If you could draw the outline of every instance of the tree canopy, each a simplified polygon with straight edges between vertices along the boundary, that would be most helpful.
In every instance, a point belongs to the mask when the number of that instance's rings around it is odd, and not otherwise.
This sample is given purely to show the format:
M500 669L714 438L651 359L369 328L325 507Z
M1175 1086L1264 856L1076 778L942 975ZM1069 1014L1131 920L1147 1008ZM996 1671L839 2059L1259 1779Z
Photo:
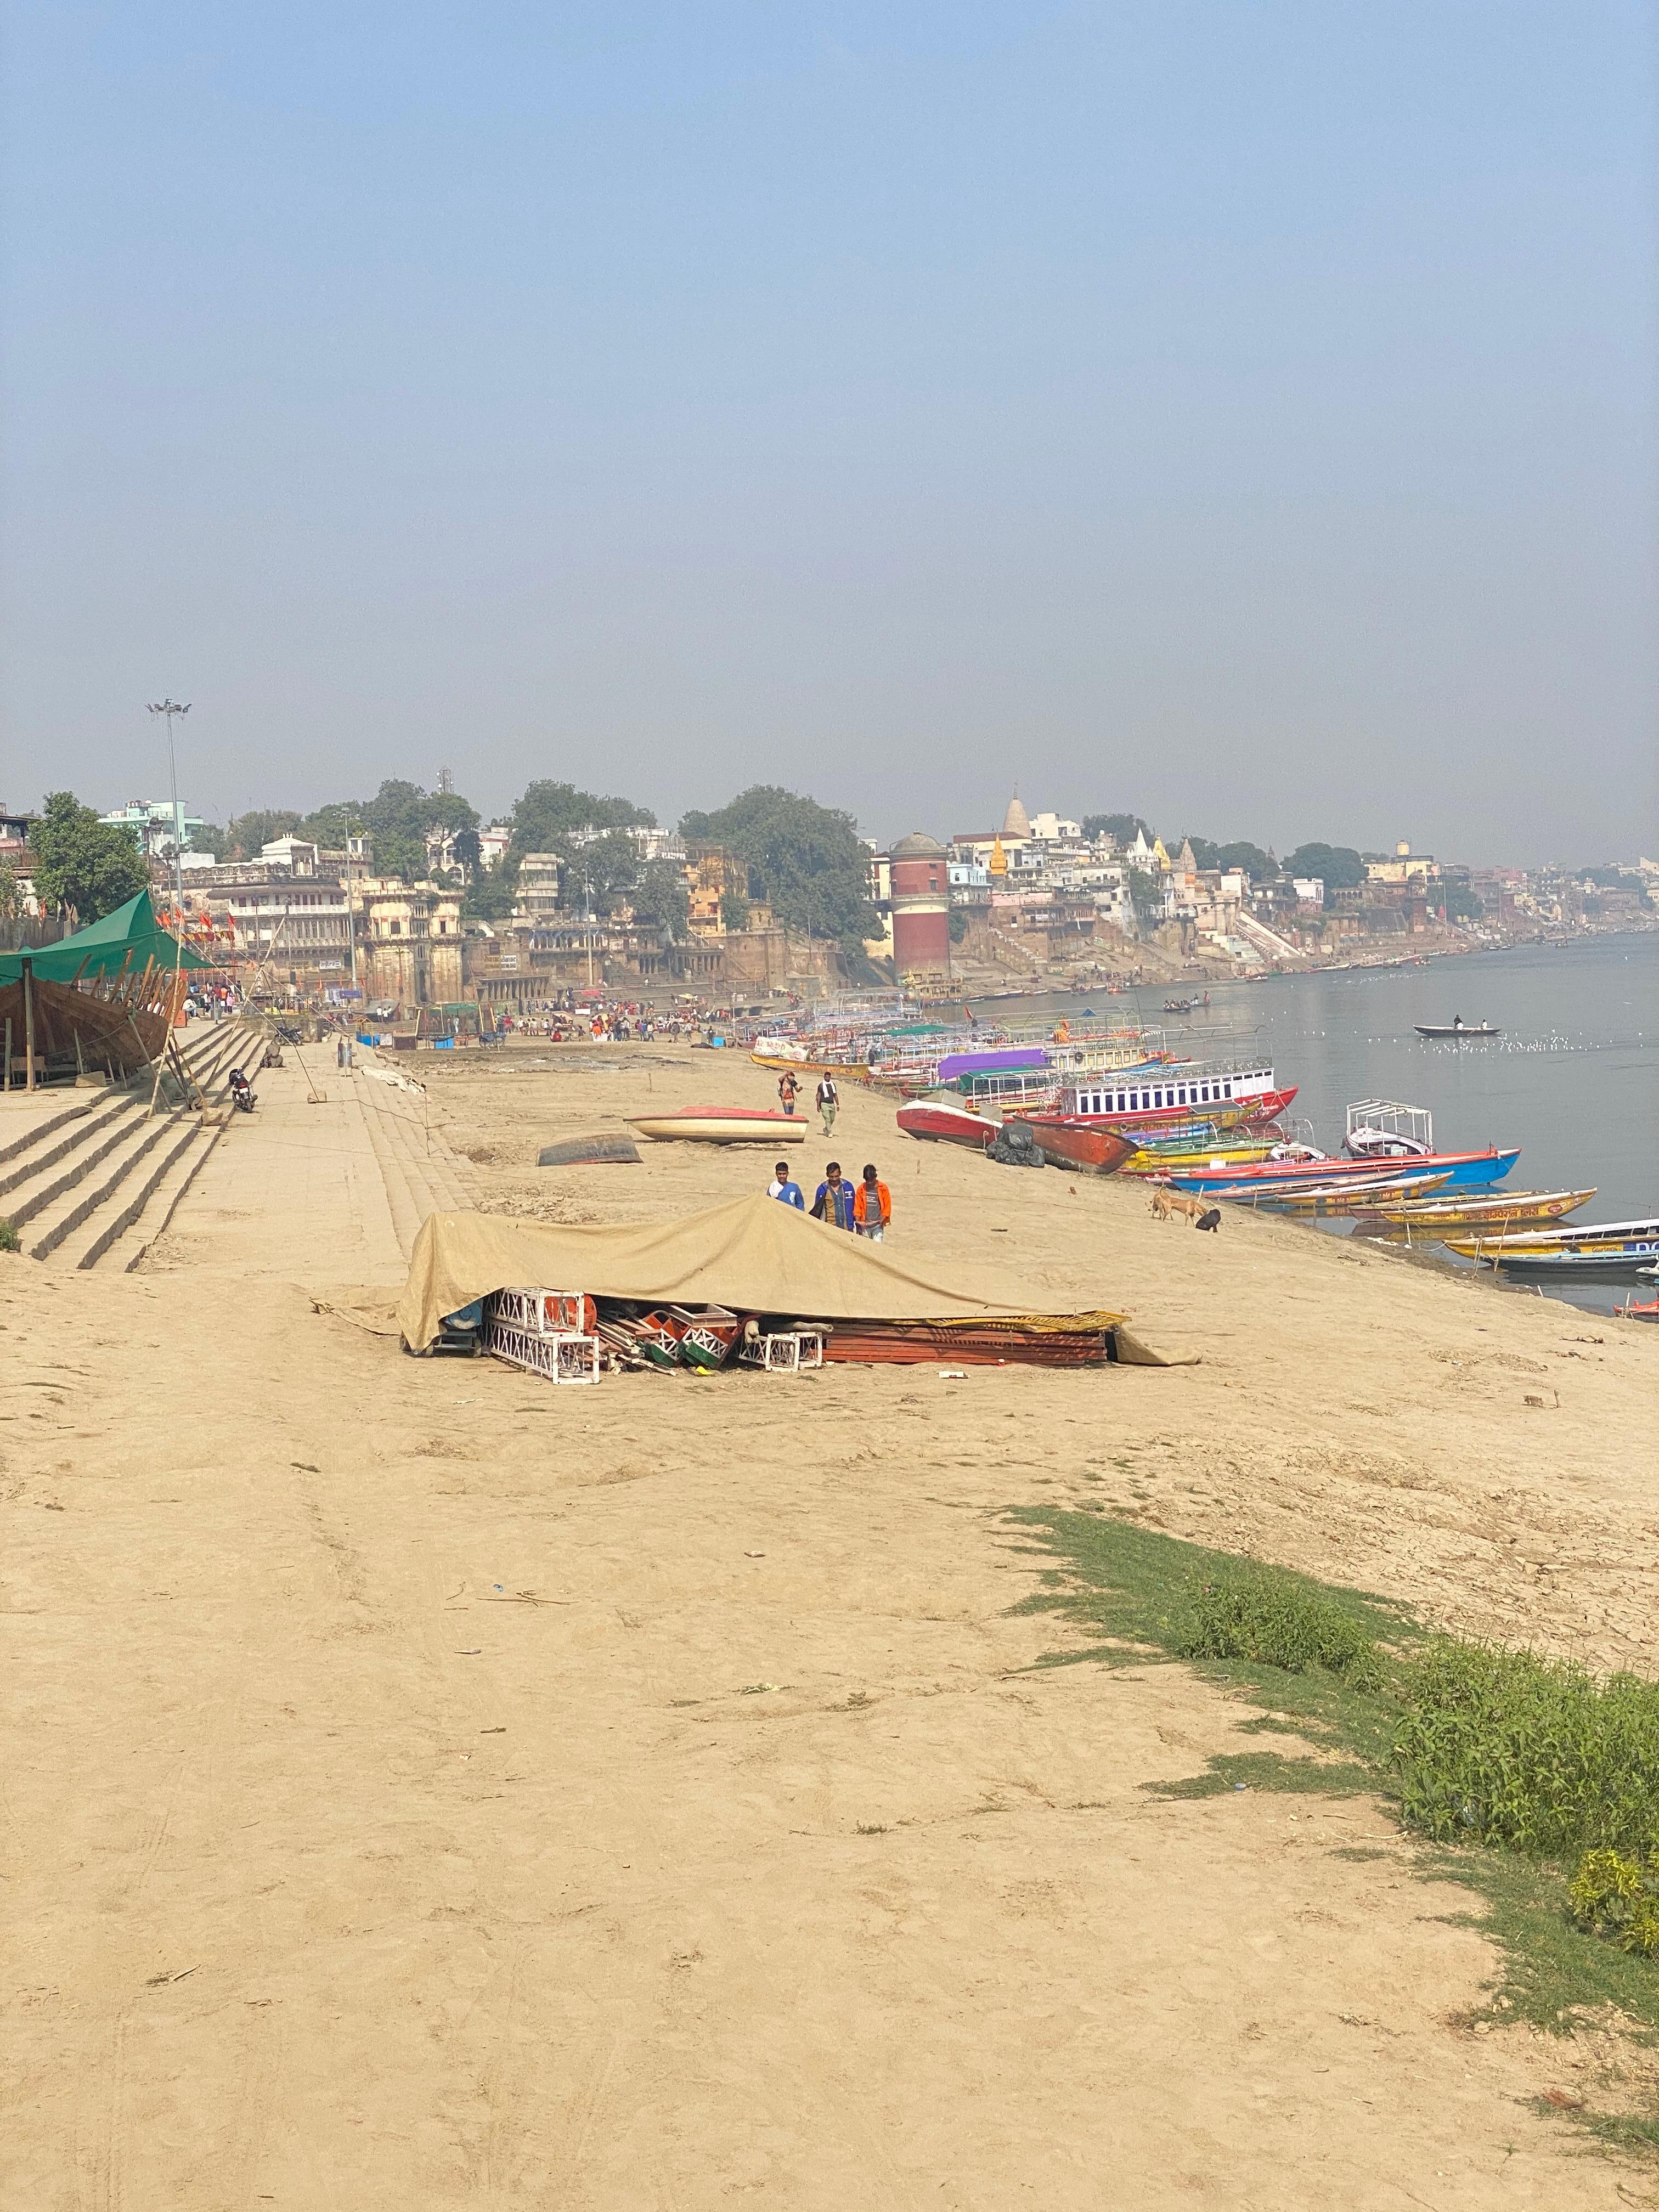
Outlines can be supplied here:
M255 809L233 817L227 826L227 845L220 849L222 859L256 860L264 844L300 831L303 817L295 810Z
M651 811L618 796L599 796L582 791L568 782L538 780L530 783L512 810L510 818L514 844L520 854L532 851L563 853L580 832L655 828L656 817Z
M1154 834L1146 821L1136 814L1119 812L1091 814L1083 817L1082 827L1085 836L1092 841L1104 835L1120 847L1127 847L1133 844L1138 833L1143 836L1150 846Z
M683 943L689 934L690 902L689 890L680 867L670 860L647 863L640 871L629 898L635 924L646 928L655 928L665 943Z
M1279 872L1279 866L1271 854L1249 841L1237 841L1219 846L1216 850L1216 858L1210 865L1224 872L1242 871L1255 883L1268 882Z
M1314 841L1299 846L1284 862L1285 872L1296 878L1322 879L1328 890L1358 887L1365 881L1364 865L1358 851Z
M95 809L82 805L70 791L46 793L42 814L30 833L29 846L34 860L34 881L38 896L47 908L69 909L82 927L98 921L148 888L149 869L132 827L102 823Z
M880 925L868 896L868 855L853 816L779 787L752 786L719 811L687 812L679 825L683 838L720 846L743 861L749 870L750 895L763 899L786 927L840 941L851 957L862 961L862 941L877 934Z

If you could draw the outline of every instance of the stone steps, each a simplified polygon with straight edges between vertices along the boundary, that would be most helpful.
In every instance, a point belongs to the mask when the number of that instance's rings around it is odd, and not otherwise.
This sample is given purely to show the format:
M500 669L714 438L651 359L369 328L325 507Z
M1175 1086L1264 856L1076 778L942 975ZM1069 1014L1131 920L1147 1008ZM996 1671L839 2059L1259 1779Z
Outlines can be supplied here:
M177 1072L167 1069L158 1092L153 1071L145 1071L130 1084L93 1094L69 1094L62 1111L52 1112L0 1154L0 1215L20 1231L24 1249L34 1259L85 1269L99 1264L135 1226L142 1228L142 1244L129 1250L135 1256L152 1243L219 1137L229 1114L228 1074L238 1063L252 1067L264 1054L264 1026L234 1020L207 1025L179 1049L187 1079L204 1106L179 1104Z
M27 1220L26 1248L33 1259L44 1260L52 1255L69 1236L113 1196L136 1169L178 1131L185 1109L150 1116L141 1114L125 1117L114 1134L53 1186L49 1198L33 1201Z

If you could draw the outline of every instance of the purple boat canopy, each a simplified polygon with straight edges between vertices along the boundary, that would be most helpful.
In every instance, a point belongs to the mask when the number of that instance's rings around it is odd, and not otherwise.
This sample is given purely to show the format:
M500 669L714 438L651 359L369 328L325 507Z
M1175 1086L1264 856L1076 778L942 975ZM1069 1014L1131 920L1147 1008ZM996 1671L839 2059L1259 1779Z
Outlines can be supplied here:
M1039 1046L994 1048L945 1054L938 1061L938 1080L946 1083L958 1075L1048 1067L1049 1061L1047 1051Z

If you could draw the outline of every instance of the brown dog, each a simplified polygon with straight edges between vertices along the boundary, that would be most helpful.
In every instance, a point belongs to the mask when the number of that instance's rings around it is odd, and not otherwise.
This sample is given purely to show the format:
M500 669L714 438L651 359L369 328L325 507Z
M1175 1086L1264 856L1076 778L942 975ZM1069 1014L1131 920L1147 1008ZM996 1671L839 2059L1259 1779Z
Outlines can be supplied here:
M1150 1208L1155 1218L1184 1218L1195 1225L1211 1211L1202 1200L1155 1185L1151 1194Z

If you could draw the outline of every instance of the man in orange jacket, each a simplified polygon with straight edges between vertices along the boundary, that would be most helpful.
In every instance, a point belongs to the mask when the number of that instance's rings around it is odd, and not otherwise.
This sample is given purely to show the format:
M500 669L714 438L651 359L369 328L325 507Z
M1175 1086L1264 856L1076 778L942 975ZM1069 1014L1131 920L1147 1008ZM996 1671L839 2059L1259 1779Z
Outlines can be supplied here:
M888 1186L878 1179L875 1165L866 1164L854 1197L854 1220L857 1234L874 1241L882 1241L891 1218L891 1197Z

